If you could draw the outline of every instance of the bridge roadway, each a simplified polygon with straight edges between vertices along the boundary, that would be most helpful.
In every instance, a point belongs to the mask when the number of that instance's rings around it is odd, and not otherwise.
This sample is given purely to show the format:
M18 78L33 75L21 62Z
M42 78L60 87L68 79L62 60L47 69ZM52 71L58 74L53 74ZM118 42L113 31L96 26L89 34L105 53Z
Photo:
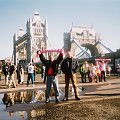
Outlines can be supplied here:
M77 79L79 91L79 94L81 99L80 101L76 101L74 98L74 94L69 97L69 101L65 102L61 101L61 102L56 104L54 101L50 101L52 102L49 104L45 104L44 99L43 101L26 104L15 104L12 106L7 108L6 110L10 112L15 111L27 111L28 115L27 118L30 120L36 119L43 120L114 120L120 120L120 78L115 77L117 76L112 76L109 78L107 78L107 82L93 83L80 83L80 77L78 74ZM45 89L45 85L43 83L41 79L39 79L39 75L37 76L36 77L35 85L36 86L32 87L31 83L29 87L26 86L26 80L25 83L22 85L20 85L15 88L8 89L4 84L4 80L1 80L0 83L0 93L20 91L33 90ZM64 89L64 76L59 76L59 85L60 89ZM84 89L82 92L80 87L83 87Z

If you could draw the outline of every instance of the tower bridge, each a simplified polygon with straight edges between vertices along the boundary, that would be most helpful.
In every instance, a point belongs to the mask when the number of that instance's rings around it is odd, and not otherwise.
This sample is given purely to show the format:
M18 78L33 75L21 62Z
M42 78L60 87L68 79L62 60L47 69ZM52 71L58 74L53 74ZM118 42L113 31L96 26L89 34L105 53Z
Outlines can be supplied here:
M37 50L42 50L40 49L46 50L48 45L48 26L47 21L46 19L43 23L38 12L36 11L33 16L31 19L31 17L27 20L26 27L26 34L21 27L18 32L14 34L13 39L13 54L14 64L16 64L16 65L21 61L22 61L26 64L32 61L35 62L39 62L39 57L37 60L36 54ZM89 58L94 57L105 54L105 50L106 50L111 53L113 51L104 45L102 42L100 34L95 32L92 27L85 27L73 26L70 31L71 32L66 32L63 37L64 39L64 45L63 47L64 51L68 51L71 50L76 57L80 59L81 58ZM58 49L57 47L56 49Z
M110 48L106 47L102 42L101 37L99 33L95 33L95 32L92 27L83 27L73 26L70 31L71 32L65 33L64 34L64 50L66 51L70 51L68 50L72 51L73 54L78 58L87 58L99 56L100 54L103 55L105 54L105 49L109 52L113 52ZM78 53L75 52L78 51Z

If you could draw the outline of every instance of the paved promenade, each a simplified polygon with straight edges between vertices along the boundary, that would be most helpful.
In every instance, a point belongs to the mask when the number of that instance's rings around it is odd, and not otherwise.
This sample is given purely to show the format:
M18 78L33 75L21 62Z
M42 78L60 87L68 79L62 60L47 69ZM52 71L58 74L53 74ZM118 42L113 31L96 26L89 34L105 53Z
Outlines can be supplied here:
M111 95L116 94L114 95L119 94L120 82L120 78L115 77L117 76L112 76L109 78L107 78L107 82L89 83L90 82L85 83L81 83L81 79L78 73L77 79L77 83L79 91L79 93L82 99L83 98L88 96L92 96L91 97L95 95L98 96L103 96L107 95L106 96L110 94ZM24 84L20 85L16 85L18 86L15 88L9 88L5 85L4 76L2 76L2 80L0 82L0 93L10 92L15 91L34 90L38 90L42 88L46 89L45 88L45 85L40 77L40 75L36 75L35 85L33 88L30 80L30 85L27 87L26 83L27 77L25 74L25 79ZM59 88L65 89L64 88L65 84L64 83L64 75L60 76L60 75L58 76L59 82ZM71 83L70 86L72 86ZM16 82L17 84L17 79Z
M54 100L49 103L50 104L45 104L44 100L39 102L32 103L26 104L16 104L8 108L7 107L7 111L27 111L28 115L28 120L34 120L32 119L39 120L120 120L120 78L115 77L117 76L112 76L109 78L107 78L107 82L93 83L80 83L80 78L78 74L77 78L79 93L81 99L80 101L76 101L74 97L74 93L69 97L69 101L65 102L61 101L60 103L55 103ZM35 87L31 87L33 86L31 84L28 88L26 85L26 82L22 85L17 86L17 88L13 88L9 89L5 86L2 84L4 84L2 79L2 81L0 81L0 93L3 93L13 91L35 90L38 90L42 88L45 89L45 86L39 76L40 75L36 76ZM64 76L59 76L59 87L64 90ZM35 112L34 113L34 114L31 113Z

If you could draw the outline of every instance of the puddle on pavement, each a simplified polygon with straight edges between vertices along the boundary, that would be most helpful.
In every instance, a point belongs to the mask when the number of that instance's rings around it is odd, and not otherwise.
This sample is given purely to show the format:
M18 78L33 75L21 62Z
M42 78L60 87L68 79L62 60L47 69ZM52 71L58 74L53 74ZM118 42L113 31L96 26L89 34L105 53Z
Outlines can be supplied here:
M26 120L28 117L28 113L25 111L18 111L12 112L13 111L8 111L6 110L15 104L21 104L32 103L43 100L45 95L43 91L41 90L36 91L38 90L34 91L28 91L12 92L1 94L0 95L0 120L18 120L18 119L22 120Z
M23 107L22 110L17 111L9 110L11 108L16 105L20 105L25 107L25 105L30 103L30 104L40 101L38 102L46 100L45 99L45 90L36 90L34 91L30 90L28 91L12 92L1 94L0 95L0 120L25 120L29 118L29 116L32 116L30 115L31 113L33 117L34 110L28 111L23 111L24 109ZM51 91L50 95L53 99L54 95L54 91L52 88ZM64 96L62 95L64 94L62 90L60 90L60 96Z
M9 109L15 106L16 104L18 108L19 104L20 105L25 107L25 105L30 103L31 104L39 101L39 102L43 103L41 102L45 101L45 90L33 90L35 91L30 90L26 90L26 91L15 92L3 93L5 94L0 94L0 120L25 120L29 118L31 115L31 117L34 116L39 113L42 115L46 113L43 113L46 111L42 110L44 111L38 110L40 111L36 110L38 111L35 110L25 111L23 107L22 110L18 109L20 110L16 110L14 111ZM50 95L51 97L51 98L55 99L54 96L54 91L52 87ZM74 91L72 87L71 86L70 93L69 95L72 96L74 95ZM60 90L60 97L63 97L64 96L64 92L61 88ZM80 92L82 91L82 87L78 87L78 91Z

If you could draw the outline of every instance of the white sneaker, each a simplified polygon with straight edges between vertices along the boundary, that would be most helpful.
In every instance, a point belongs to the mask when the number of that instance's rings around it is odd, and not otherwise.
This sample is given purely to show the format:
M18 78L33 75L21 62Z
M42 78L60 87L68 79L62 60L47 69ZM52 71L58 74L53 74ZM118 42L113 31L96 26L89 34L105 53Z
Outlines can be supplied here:
M32 86L34 87L34 83Z
M46 103L49 103L50 101L50 99L48 98L46 98Z

